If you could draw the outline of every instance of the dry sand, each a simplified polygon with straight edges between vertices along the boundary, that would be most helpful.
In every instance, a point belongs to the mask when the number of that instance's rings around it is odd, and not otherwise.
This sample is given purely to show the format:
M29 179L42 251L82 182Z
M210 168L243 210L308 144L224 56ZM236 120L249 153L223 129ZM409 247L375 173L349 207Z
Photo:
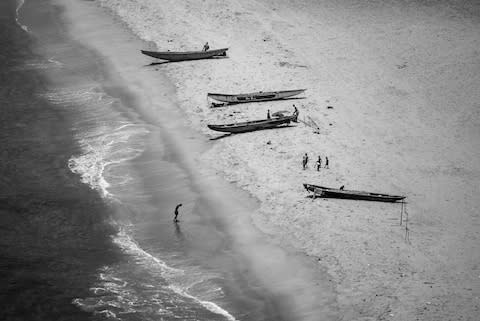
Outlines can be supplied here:
M336 302L342 320L476 320L480 314L480 242L479 238L480 144L480 7L476 3L445 1L424 5L416 1L257 1L141 1L100 0L125 21L132 30L145 40L152 41L151 47L138 49L181 50L200 49L206 40L212 48L229 47L229 58L216 61L198 61L158 65L158 72L166 73L175 87L175 96L190 125L204 134L205 140L219 136L206 128L205 124L264 118L266 111L291 110L292 102L299 106L302 120L311 117L320 125L320 135L302 123L294 128L249 133L212 141L210 149L195 161L195 168L213 170L257 198L262 206L251 217L257 227L282 246L316 257L335 282ZM399 227L400 205L336 200L310 200L301 186L304 182L404 195L408 196L409 240L405 239L405 224ZM307 88L306 99L241 105L220 109L209 109L206 92L236 92ZM330 157L330 169L314 170L313 163L318 155ZM311 156L310 169L301 170L301 157L306 151ZM140 97L141 103L147 104L150 97ZM131 72L137 73L132 63Z

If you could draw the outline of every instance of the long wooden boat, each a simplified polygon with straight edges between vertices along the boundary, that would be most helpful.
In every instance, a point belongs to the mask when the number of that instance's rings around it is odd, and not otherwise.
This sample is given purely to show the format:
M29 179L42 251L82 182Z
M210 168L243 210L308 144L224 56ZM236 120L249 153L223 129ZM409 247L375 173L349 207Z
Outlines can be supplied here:
M307 89L298 89L296 90L273 91L267 92L257 92L241 94L230 94L208 93L206 96L215 100L232 104L240 103L265 101L285 99L296 95L300 94Z
M175 52L171 51L163 52L151 51L141 50L142 53L148 56L160 59L171 61L177 61L194 60L211 58L215 56L226 56L226 52L229 48L218 49L205 51L197 51Z
M277 117L273 117L269 119L265 119L252 121L243 122L227 124L215 125L206 125L211 129L215 131L233 133L241 133L254 131L258 130L269 129L287 125L291 122L297 122L298 113L297 112L292 115L288 116Z
M325 187L311 184L303 184L306 190L314 193L314 197L339 198L343 199L364 200L374 201L391 202L395 202L400 201L406 198L405 196L401 196L385 194L360 191L338 189Z

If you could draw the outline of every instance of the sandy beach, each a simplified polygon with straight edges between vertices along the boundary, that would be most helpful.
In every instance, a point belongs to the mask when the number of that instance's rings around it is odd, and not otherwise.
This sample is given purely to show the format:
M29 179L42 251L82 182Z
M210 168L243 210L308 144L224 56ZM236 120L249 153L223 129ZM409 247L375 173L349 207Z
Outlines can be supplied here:
M475 320L480 312L480 224L479 220L480 164L480 59L480 6L473 1L453 2L448 0L426 6L419 1L360 2L274 1L141 1L101 0L97 2L63 1L73 37L99 53L115 79L128 87L144 121L163 129L175 151L173 158L191 174L198 190L208 190L213 185L211 199L221 199L220 191L241 195L232 208L238 208L248 202L248 211L231 211L248 215L224 217L225 226L238 248L251 262L254 273L280 293L286 293L290 286L299 298L290 302L298 320ZM207 129L206 124L264 118L267 111L292 110L292 103L299 107L301 123L288 128L249 133L211 140L221 135ZM406 195L408 219L400 225L401 206L396 204L308 198L302 183ZM211 109L206 97L206 92L240 92L306 88L305 99L240 105ZM139 49L180 51L200 49L207 40L212 48L229 47L228 59L220 59L149 65L154 60L140 54ZM295 255L290 268L268 267L260 258L272 245ZM330 160L330 169L314 170L314 161L319 155ZM295 269L305 275L282 284L275 282L292 274ZM92 20L83 22L74 19L80 12L93 14ZM302 171L301 160L304 152L310 155L309 167ZM319 125L319 134L304 123L313 120ZM113 15L115 19L95 20L95 10L102 17ZM259 235L271 245L256 244ZM306 282L318 279L318 287ZM290 256L282 262L288 267ZM219 207L229 207L225 200Z

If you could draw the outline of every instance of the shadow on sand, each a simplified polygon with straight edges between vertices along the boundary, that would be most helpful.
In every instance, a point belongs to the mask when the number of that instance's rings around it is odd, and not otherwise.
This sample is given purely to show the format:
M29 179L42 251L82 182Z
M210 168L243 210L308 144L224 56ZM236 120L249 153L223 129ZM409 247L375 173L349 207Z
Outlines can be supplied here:
M212 141L222 139L233 135L233 133L227 133L229 134L224 134L220 136L215 137L208 139Z
M143 66L146 67L160 65L174 63L179 63L189 61L195 61L210 60L225 59L229 57L227 56L215 56L213 57L201 59L182 60L176 61L172 61L164 60L166 61L153 62Z
M250 131L238 133L233 133L223 134L223 135L211 138L208 140L217 140L225 138L231 136L241 134L252 133L250 132L261 131L259 130L252 130ZM263 130L277 130L287 128L295 127L297 126L287 125L286 126L282 126L270 128L260 129Z

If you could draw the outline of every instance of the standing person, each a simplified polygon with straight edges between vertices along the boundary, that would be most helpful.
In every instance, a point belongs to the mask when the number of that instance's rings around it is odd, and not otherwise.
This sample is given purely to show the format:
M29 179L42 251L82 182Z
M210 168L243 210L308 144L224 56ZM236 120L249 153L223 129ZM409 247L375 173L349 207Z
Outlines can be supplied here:
M179 214L178 210L180 206L181 208L182 204L181 203L177 205L175 209L175 213L174 220L175 223L179 222L179 220L177 218Z
M305 170L307 166L308 160L308 156L306 152L304 156L303 155L303 160L302 165L303 163L303 169Z
M325 168L329 168L329 161L328 157L325 157Z
M203 48L203 51L208 51L209 50L209 46L208 42L206 42Z
M299 112L296 106L293 104L294 109L294 113L291 115L295 117L292 120L292 121L297 122L298 122L298 118Z
M316 163L317 167L317 171L319 171L322 165L322 161L321 156L318 156L318 159Z
M268 108L267 113L267 119L271 119L270 111Z

